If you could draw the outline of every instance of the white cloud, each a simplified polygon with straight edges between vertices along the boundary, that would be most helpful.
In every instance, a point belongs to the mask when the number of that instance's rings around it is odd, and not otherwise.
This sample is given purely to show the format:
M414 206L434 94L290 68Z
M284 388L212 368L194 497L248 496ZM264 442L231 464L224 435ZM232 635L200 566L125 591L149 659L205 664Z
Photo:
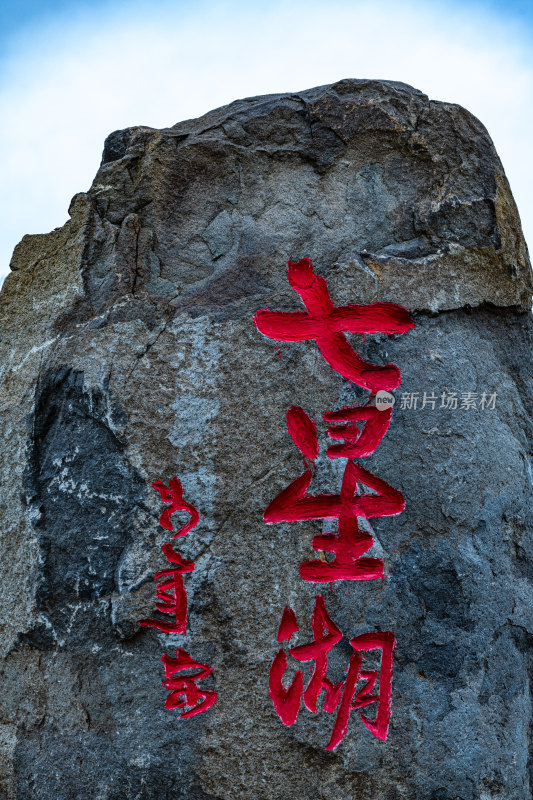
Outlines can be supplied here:
M193 10L167 5L157 9L129 5L109 11L61 19L43 29L34 28L12 43L0 77L0 171L3 176L4 197L0 233L0 275L5 274L14 245L26 233L44 232L64 223L71 195L88 188L97 169L105 136L112 130L138 124L162 127L193 117L238 98L263 93L299 90L349 77L381 78L407 82L434 98L459 103L478 116L487 127L500 154L518 204L526 234L533 242L533 165L529 140L533 122L533 69L527 60L527 43L519 29L486 12L461 10L451 4L331 2L278 4L254 9L234 4L199 5Z

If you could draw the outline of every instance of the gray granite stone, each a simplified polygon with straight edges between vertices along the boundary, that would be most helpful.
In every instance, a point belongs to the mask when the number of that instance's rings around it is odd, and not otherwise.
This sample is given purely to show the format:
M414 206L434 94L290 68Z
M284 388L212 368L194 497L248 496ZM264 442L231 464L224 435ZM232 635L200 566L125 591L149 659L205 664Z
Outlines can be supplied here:
M249 98L167 129L131 128L108 136L101 166L90 190L73 198L69 223L47 235L23 237L1 293L1 600L0 797L9 800L310 800L529 800L531 788L528 755L531 709L531 462L532 376L531 269L516 209L501 165L485 128L467 111L399 83L347 80L296 94ZM324 412L361 400L365 394L331 371L310 341L280 345L258 334L251 320L257 308L298 309L299 301L286 280L286 260L307 256L326 278L335 303L396 301L411 310L417 327L403 336L352 337L357 352L375 363L395 362L403 372L390 431L366 466L403 492L407 504L403 514L372 521L376 554L384 554L386 580L318 587L345 637L330 656L331 676L339 681L346 672L352 635L388 629L396 633L391 727L386 743L371 736L353 712L345 739L333 753L325 752L334 718L302 710L296 726L282 727L268 696L268 674L283 606L290 603L300 620L299 643L307 641L316 586L301 581L298 570L321 523L264 525L263 509L303 468L287 432L284 413L298 403L317 421L322 448L312 489L337 490L343 465L325 458ZM149 484L178 475L186 496L201 512L201 524L179 544L198 568L185 579L190 604L187 638L139 628L136 620L154 613L155 587L151 574L166 565L158 547L169 537L158 525L161 503ZM164 707L160 655L180 645L213 667L219 700L208 713L180 723ZM441 392L497 393L496 408L441 408ZM403 394L419 393L418 409L408 408Z

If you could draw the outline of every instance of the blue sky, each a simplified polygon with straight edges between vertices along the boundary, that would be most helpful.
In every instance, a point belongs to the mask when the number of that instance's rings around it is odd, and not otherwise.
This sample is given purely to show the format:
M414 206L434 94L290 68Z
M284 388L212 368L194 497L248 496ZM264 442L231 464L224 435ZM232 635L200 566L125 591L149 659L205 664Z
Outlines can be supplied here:
M41 233L65 223L71 195L88 188L98 167L105 136L114 129L140 124L161 127L198 115L240 97L271 92L299 90L349 77L381 78L408 82L434 99L460 103L481 119L491 134L511 184L530 246L533 242L533 164L531 155L533 116L533 1L465 2L406 0L302 0L255 3L175 0L146 1L96 0L89 2L20 0L8 3L0 0L0 173L3 179L2 210L0 217L0 278L7 273L12 250L24 233Z

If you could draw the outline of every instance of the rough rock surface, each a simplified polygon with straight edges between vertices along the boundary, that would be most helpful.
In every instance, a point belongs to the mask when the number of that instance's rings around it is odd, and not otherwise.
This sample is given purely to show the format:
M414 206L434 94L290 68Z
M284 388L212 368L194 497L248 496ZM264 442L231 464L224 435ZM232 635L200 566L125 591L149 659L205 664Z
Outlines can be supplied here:
M501 165L485 128L462 107L435 101L401 83L348 80L300 93L246 99L162 131L141 127L113 133L106 141L102 164L90 190L73 198L69 223L47 235L23 237L0 296L2 449L0 798L8 800L309 800L527 800L531 795L528 768L532 615L531 586L531 272L518 215ZM256 332L250 318L258 308L297 309L300 302L286 281L286 261L308 256L326 278L335 302L397 301L412 310L417 327L404 336L353 338L359 352L375 363L394 362L403 372L401 392L436 393L436 408L396 408L390 432L365 465L405 494L405 513L375 521L376 548L385 554L387 580L323 586L329 612L347 636L330 662L334 678L346 670L351 635L374 630L394 630L396 639L391 728L386 744L371 736L354 712L345 738L334 754L324 751L334 719L303 710L295 727L282 727L266 691L282 608L291 603L301 623L300 642L307 641L315 587L299 579L298 568L320 523L265 526L261 514L272 498L301 472L301 458L288 437L284 413L298 403L314 418L364 395L330 370L310 341L279 347ZM157 524L161 505L150 483L179 475L188 500L200 509L202 520L182 548L198 565L187 581L190 626L186 639L139 629L135 620L153 613L156 587L150 575L166 565L158 547L168 537ZM161 653L185 642L190 654L213 665L220 701L207 713L182 723L163 708ZM440 409L442 391L498 393L495 409ZM337 490L340 465L321 457L315 486Z

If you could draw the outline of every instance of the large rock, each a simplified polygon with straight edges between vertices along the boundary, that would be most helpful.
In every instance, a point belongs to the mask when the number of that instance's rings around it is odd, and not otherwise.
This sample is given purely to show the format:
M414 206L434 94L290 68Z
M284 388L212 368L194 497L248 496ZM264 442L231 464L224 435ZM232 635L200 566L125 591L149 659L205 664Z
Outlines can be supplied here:
M70 222L48 235L23 237L2 290L2 551L0 797L19 800L238 800L359 798L373 800L528 800L528 739L531 705L528 683L528 647L531 643L531 416L532 396L530 263L509 186L488 134L472 114L399 83L348 80L297 94L246 99L167 129L133 128L110 135L92 188L72 201ZM286 278L286 260L307 256L326 278L335 303L395 301L411 309L417 328L399 337L352 337L359 353L376 363L394 362L403 372L401 392L436 393L436 408L396 408L390 432L366 466L404 493L407 511L372 524L386 564L387 580L318 587L300 580L298 570L321 523L264 525L262 510L301 470L301 458L287 435L284 415L291 404L300 404L314 418L365 396L329 368L310 341L279 346L256 332L251 317L258 308L297 309L300 305ZM393 630L396 635L391 727L386 743L373 738L353 712L345 739L333 754L325 752L334 717L302 710L296 726L283 728L268 697L268 674L283 606L292 604L300 622L299 642L307 641L316 590L323 591L329 612L347 637L330 664L336 680L346 672L350 637L366 631ZM186 577L190 627L186 638L139 629L136 620L153 612L156 587L150 575L166 565L158 546L169 538L157 523L162 506L149 484L178 475L187 499L201 510L201 523L183 542L183 552L197 561L197 571ZM214 667L219 701L209 712L179 723L164 707L160 654L179 645ZM450 410L439 407L442 391L497 393L496 407ZM337 490L341 466L320 456L315 487Z

